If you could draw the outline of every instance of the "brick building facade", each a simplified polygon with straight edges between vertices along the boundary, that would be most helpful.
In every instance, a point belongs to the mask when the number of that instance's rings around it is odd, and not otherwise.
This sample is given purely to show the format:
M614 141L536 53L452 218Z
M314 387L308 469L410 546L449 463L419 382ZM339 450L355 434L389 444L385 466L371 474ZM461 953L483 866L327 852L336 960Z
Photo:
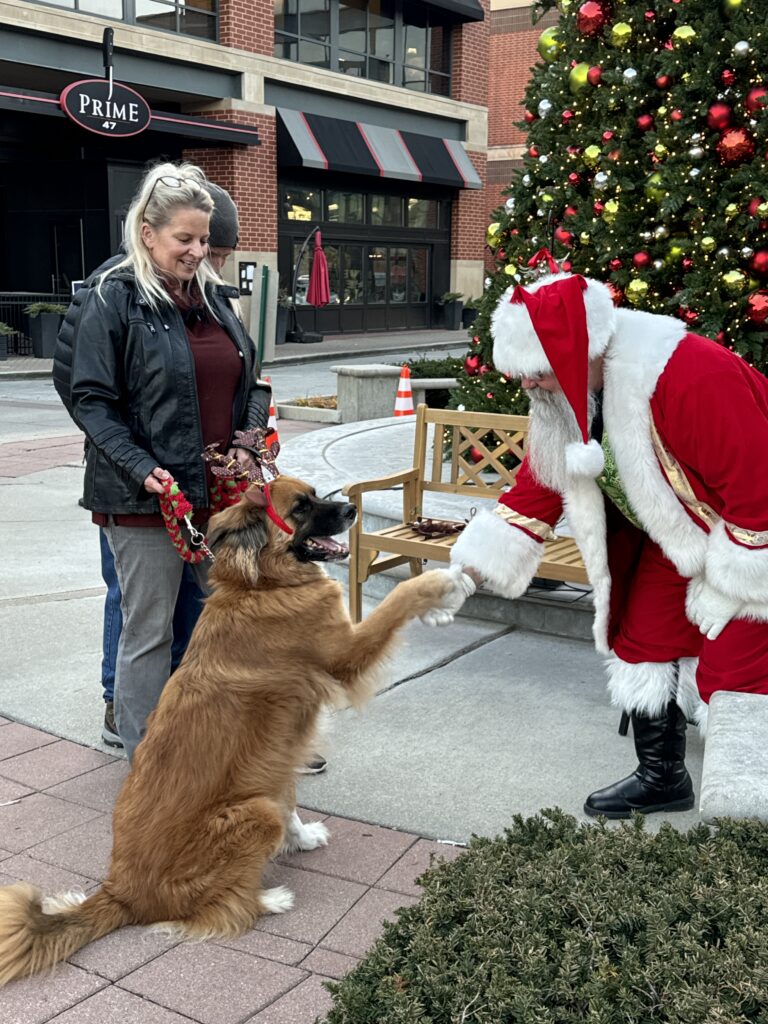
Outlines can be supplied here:
M135 0L99 0L106 18L83 12L81 0L0 0L0 118L17 160L0 163L0 222L12 238L20 224L33 222L38 244L12 266L19 245L0 247L0 277L10 290L61 293L101 262L119 243L121 219L146 163L159 158L191 160L233 195L241 218L240 245L226 270L233 281L260 280L259 268L267 267L267 323L256 324L256 302L243 301L253 329L260 325L268 348L273 337L279 286L295 295L302 329L329 333L426 327L439 324L439 296L447 290L478 296L482 287L484 230L493 201L486 190L490 0L312 0L164 0L149 17ZM154 112L151 129L133 138L100 138L61 117L57 97L73 81L102 77L101 36L107 24L115 30L114 76L143 95ZM297 262L307 232L320 226L331 271L331 304L319 313L303 304L309 261ZM66 198L57 204L30 195L25 183L37 181L43 135L55 147L58 179L68 182ZM246 130L258 145L242 142Z

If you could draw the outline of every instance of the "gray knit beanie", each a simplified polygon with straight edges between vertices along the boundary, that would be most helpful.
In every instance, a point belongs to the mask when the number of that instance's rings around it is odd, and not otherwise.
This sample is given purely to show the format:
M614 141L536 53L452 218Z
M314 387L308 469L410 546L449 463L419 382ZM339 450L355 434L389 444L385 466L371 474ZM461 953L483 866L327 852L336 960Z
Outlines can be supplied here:
M234 249L237 245L239 236L239 225L237 209L228 192L212 182L207 181L206 188L214 202L214 208L210 221L210 230L209 243L212 248L230 248Z

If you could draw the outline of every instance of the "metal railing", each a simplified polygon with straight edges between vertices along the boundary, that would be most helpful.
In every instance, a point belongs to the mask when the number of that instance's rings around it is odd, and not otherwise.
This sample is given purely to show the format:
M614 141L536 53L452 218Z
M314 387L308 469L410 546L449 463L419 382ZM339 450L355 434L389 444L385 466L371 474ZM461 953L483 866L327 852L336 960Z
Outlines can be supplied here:
M71 294L65 293L0 292L0 323L5 323L13 329L14 334L8 336L8 355L31 356L33 352L29 324L30 318L24 311L26 307L33 303L39 302L58 303L68 306L71 301Z

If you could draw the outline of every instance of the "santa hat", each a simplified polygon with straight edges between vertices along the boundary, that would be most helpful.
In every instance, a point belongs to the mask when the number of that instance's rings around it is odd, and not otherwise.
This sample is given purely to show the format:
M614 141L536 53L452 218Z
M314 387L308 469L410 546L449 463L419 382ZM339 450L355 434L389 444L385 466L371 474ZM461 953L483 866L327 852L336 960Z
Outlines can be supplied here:
M492 315L491 328L494 339L493 358L496 368L511 377L534 376L540 373L553 373L574 413L583 442L568 445L565 463L571 475L597 477L604 467L602 449L596 441L589 439L588 408L588 385L589 361L604 354L615 326L615 308L608 287L598 282L578 275L555 273L544 277L527 287L516 285L506 290Z

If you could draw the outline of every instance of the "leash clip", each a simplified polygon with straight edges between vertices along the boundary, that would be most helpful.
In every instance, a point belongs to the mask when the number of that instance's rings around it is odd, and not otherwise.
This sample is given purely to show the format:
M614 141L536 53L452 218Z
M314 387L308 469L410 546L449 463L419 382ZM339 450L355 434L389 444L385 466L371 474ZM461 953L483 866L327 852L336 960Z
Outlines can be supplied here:
M215 561L215 556L207 545L205 535L194 526L191 521L191 515L187 514L184 519L190 535L190 540L191 544L198 548L202 553L212 561Z

